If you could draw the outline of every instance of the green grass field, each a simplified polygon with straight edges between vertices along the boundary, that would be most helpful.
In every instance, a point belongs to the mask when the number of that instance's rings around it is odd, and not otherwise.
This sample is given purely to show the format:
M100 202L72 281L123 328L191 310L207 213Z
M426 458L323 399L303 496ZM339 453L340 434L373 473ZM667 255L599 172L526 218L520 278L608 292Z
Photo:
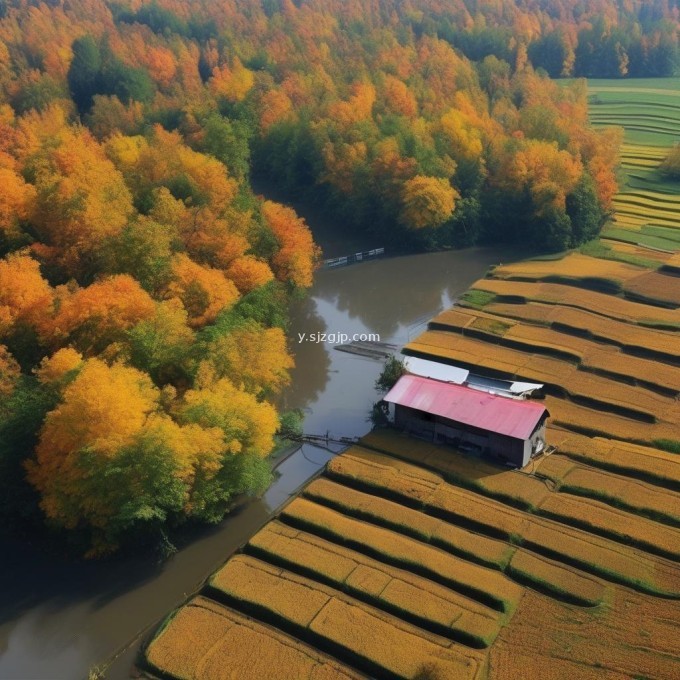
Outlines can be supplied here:
M625 132L621 153L621 165L619 177L620 190L614 201L615 217L603 231L602 236L610 241L636 245L642 248L674 252L680 250L680 182L668 180L657 171L671 146L680 141L680 78L653 79L609 80L594 79L588 81L589 95L589 113L591 122L596 128L611 125L623 127Z

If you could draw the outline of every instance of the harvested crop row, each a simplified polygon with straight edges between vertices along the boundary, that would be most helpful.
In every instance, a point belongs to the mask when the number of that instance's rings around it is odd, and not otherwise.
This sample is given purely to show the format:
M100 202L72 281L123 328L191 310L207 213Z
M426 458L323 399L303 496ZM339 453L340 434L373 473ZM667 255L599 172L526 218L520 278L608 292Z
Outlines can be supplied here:
M560 431L550 428L549 437L559 448L560 453L593 466L646 480L675 489L680 490L680 460L677 455L656 449L601 437L589 437L571 432Z
M637 192L621 192L614 199L614 205L620 204L639 207L644 211L657 212L666 216L680 218L680 200L670 198L660 199L656 197L641 195Z
M564 523L571 524L592 532L632 545L651 553L677 561L680 560L680 530L660 524L653 521L607 505L597 500L561 494L549 495L541 504L538 513Z
M251 539L247 549L258 557L309 576L348 593L439 634L478 648L488 647L500 630L502 615L472 600L424 578L385 564L354 551L274 521L267 525Z
M653 250L649 248L631 243L626 243L614 240L609 240L604 237L600 240L616 253L620 253L626 256L630 256L654 261L660 265L665 264L671 257L670 253Z
M476 319L489 317L476 310L466 309L455 307L443 311L433 318L429 323L459 331L463 330L472 324Z
M645 516L659 519L673 525L680 525L680 514L676 495L672 492L623 475L603 471L558 453L540 458L532 468L532 472L549 479L559 488L560 492L573 493L639 511ZM549 493L544 483L520 471L499 470L497 466L457 453L453 455L448 447L420 441L387 429L377 429L362 437L362 446L386 452L408 461L442 473L446 480L471 488L482 487L498 494L504 493L503 483L497 481L512 476L523 475L525 487L521 495L530 507L536 507ZM635 448L658 453L665 457L661 462L675 472L680 487L680 461L669 454L631 445ZM568 435L583 440L582 461L588 460L588 452L605 440ZM654 454L636 462L647 477L659 459ZM560 446L566 433L550 429L548 435L549 442Z
M625 286L625 292L667 306L680 307L680 277L673 276L655 272L649 272L645 274L628 281Z
M304 496L316 502L326 505L343 513L384 527L412 537L479 564L501 570L508 564L514 549L505 542L479 535L457 526L397 503L338 484L326 478L319 478L305 489Z
M511 377L560 386L573 398L578 397L591 403L595 401L610 405L615 412L648 422L674 418L678 413L680 404L668 398L643 388L614 382L610 379L580 371L572 364L547 357L498 345L493 345L493 352L489 352L488 346L484 341L444 331L426 331L406 347L406 351L423 353L457 360L458 352L478 357L472 364L499 371L507 371Z
M535 471L539 474L552 480L562 493L570 493L601 500L612 505L625 508L651 518L676 526L680 526L680 512L677 495L671 491L656 487L651 484L620 475L602 471L563 455L555 454L540 459Z
M602 279L615 282L625 282L640 275L643 270L633 265L591 257L577 253L571 253L560 260L529 260L511 264L498 266L493 271L493 277L501 279L542 280L547 278L562 277L576 281L582 281L586 279Z
M629 215L642 218L647 222L668 222L671 227L680 225L680 204L676 204L668 202L662 205L651 199L637 197L627 193L620 193L615 196L613 200L613 206L618 214Z
M448 447L408 440L389 430L371 434L363 440L366 445L416 464L422 459L424 465L444 474L446 479L467 488L476 490L485 495L536 514L547 516L557 521L576 526L621 542L635 545L650 552L673 559L680 559L680 531L660 525L617 508L613 508L593 499L570 496L551 491L541 479L513 470L506 470L458 455L453 455Z
M600 581L594 578L588 577L573 568L545 558L520 548L515 552L506 572L512 578L559 600L564 600L577 604L591 606L598 605L604 600L606 589Z
M596 120L604 122L612 121L612 124L620 124L613 121L622 121L626 125L629 121L635 124L640 123L656 125L658 124L674 126L680 123L680 118L677 109L651 105L643 108L639 105L631 104L627 106L623 105L609 104L593 106L590 115L591 120Z
M675 494L642 481L624 476L627 469L620 474L599 470L565 455L559 453L541 458L532 468L533 473L549 479L564 493L572 493L609 502L613 505L624 506L645 516L659 519L673 525L680 525L680 515ZM550 493L543 482L519 470L501 470L496 466L459 453L453 454L449 448L414 439L391 430L379 430L366 434L361 441L365 447L386 452L410 462L442 473L445 479L469 488L483 488L499 495L507 493L506 478L520 479L525 486L521 496L529 507L537 507ZM584 438L577 435L567 435L583 442L582 460L586 461L592 447L608 440ZM633 459L642 470L642 475L649 476L650 466L660 460L654 456L647 456L641 461L633 455ZM660 461L676 474L680 485L680 462L673 461L673 454L659 453L667 458ZM566 433L550 429L547 440L561 448ZM661 477L659 481L666 485L669 479ZM654 450L630 445L634 448L650 451ZM568 448L575 447L573 441Z
M338 591L288 571L270 565L245 555L236 555L211 579L211 587L230 602L261 617L271 619L279 625L313 641L315 645L330 648L370 674L390 676L410 680L425 666L431 664L442 677L459 678L479 678L483 676L485 656L481 653L458 645L449 640L426 632L345 595Z
M455 484L481 492L487 495L505 499L517 506L525 508L537 508L551 492L541 480L527 476L517 471L505 469L479 459L452 452L451 448L414 439L389 429L377 429L362 437L362 447L376 450L435 471L442 474L446 480Z
M614 342L625 348L635 349L642 352L646 350L656 353L653 360L658 363L664 354L671 358L680 359L680 339L677 334L630 324L601 316L595 313L564 306L530 302L525 304L511 304L494 302L484 308L490 312L502 316L532 323L543 323L572 330L576 333L590 333L594 339Z
M156 635L146 650L145 659L152 669L166 677L178 678L183 680L224 677L225 667L240 680L260 680L271 675L271 668L276 668L279 680L297 680L301 678L313 678L317 680L359 680L364 677L353 670L313 648L291 637L203 597L196 597L176 612L169 621Z
M664 215L657 212L649 213L643 209L638 209L624 205L616 206L616 217L615 221L619 223L624 221L641 226L654 224L652 225L663 226L671 228L678 228L678 222L677 217L669 215Z
M656 158L660 161L666 157L668 150L662 147L638 145L636 144L629 144L625 143L621 145L621 153L632 155L638 154Z
M555 397L547 396L544 404L551 414L550 423L554 426L581 433L586 433L591 436L599 436L644 444L650 444L659 439L672 438L677 437L677 425L671 421L667 422L648 423L636 421L629 418L580 405L568 400Z
M516 568L518 558L516 553L525 551L498 540L473 533L444 521L404 507L394 502L320 478L309 487L307 494L314 501L332 507L349 516L358 517L382 526L396 526L398 531L412 535L455 553L459 552L458 545L449 541L462 536L462 543L470 553L475 541L483 546L492 542L499 557L494 565L512 578L552 596L585 606L592 606L601 602L604 595L604 586L599 582L572 569L537 556L532 560L520 560L525 566L520 573ZM421 534L423 523L432 525L429 532ZM475 552L469 559L480 561Z
M616 319L630 323L642 323L648 325L652 322L657 322L680 328L680 311L661 308L651 308L647 305L605 294L580 289L560 284L519 282L491 279L481 279L474 284L474 289L485 291L501 296L509 296L556 305L565 305L597 313L602 316Z
M352 484L361 484L364 488L412 503L420 503L424 507L454 523L475 527L479 531L506 539L544 555L586 571L649 593L680 596L680 569L671 562L644 554L626 546L550 520L525 513L474 493L445 483L439 475L388 456L355 448L329 462L330 473Z
M361 551L379 560L410 571L435 581L499 611L509 613L514 609L521 596L522 589L501 573L456 557L444 551L398 533L357 520L303 498L298 498L286 507L282 515L288 523Z
M636 132L644 132L657 134L666 137L671 141L680 130L676 124L672 121L649 121L641 118L636 120L623 117L624 116L618 116L613 118L609 117L602 119L595 117L591 117L591 123L594 127L617 125L623 127L631 140L635 137L629 133Z
M605 122L610 119L616 119L625 121L642 122L653 124L660 123L680 124L680 111L676 108L650 105L644 108L640 105L630 104L626 105L608 104L600 104L592 107L592 111L590 115L591 119L603 120Z
M580 356L582 369L619 376L636 380L643 384L648 383L676 393L680 391L680 368L663 364L657 361L623 354L618 348L589 340L582 337L562 333L552 329L528 324L516 324L503 336L508 340L517 340L533 347L540 347L564 353L571 353L575 356ZM676 339L675 346L676 351L680 350L680 339ZM668 342L668 348L673 349Z

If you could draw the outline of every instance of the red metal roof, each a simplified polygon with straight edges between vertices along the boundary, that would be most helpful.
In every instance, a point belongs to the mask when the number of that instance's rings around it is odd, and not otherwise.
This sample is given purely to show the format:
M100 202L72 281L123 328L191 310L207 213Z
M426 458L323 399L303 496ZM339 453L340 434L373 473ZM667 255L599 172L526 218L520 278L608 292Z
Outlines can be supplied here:
M455 384L438 381L414 375L407 374L401 377L384 399L388 402L423 411L471 426L515 438L527 439L547 410L540 404L530 401L507 398Z

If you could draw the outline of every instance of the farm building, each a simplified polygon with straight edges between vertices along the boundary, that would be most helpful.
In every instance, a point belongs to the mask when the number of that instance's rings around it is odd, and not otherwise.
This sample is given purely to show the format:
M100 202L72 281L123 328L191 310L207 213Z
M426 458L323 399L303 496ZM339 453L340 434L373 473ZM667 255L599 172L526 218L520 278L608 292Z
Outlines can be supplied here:
M515 466L522 467L545 448L545 435L546 423L549 413L544 406L534 401L508 398L455 383L445 382L411 374L403 375L384 398L393 408L394 425L418 437L440 443L451 444L462 450L483 453Z

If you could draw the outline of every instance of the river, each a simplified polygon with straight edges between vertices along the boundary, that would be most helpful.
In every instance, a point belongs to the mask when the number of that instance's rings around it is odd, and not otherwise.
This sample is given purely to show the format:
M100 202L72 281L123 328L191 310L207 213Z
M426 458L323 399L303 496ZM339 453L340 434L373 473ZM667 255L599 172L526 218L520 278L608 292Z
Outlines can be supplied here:
M148 559L115 559L105 562L77 562L43 553L40 547L14 541L0 541L0 680L40 679L71 680L87 677L88 670L117 655L106 676L111 680L127 679L141 638L165 613L186 599L230 554L241 545L334 454L322 448L305 445L277 467L276 480L262 499L251 501L216 526L197 530L179 544L179 552L161 566ZM378 333L381 341L401 345L419 333L431 317L448 306L491 265L509 256L491 249L466 250L385 258L318 273L309 296L292 304L290 340L296 363L291 384L283 398L286 409L299 408L305 412L305 433L357 437L369 431L368 412L377 398L373 385L382 367L381 362L334 350L331 343L299 341L301 333Z

